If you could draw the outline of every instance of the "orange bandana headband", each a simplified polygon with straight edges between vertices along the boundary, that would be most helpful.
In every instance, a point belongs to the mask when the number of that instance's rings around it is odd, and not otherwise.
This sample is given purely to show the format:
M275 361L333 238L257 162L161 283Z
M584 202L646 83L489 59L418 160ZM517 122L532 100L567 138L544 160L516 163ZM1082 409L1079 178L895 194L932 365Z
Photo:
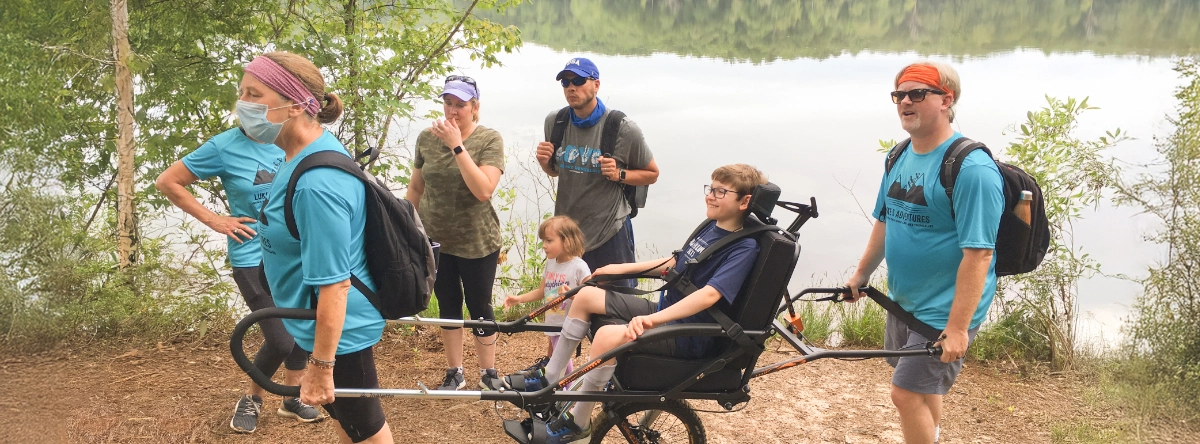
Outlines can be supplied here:
M939 71L935 67L928 65L912 65L907 68L899 78L894 86L898 88L898 85L907 81L913 81L937 87L949 95L953 95L953 91L950 90L946 84L941 83L941 77Z

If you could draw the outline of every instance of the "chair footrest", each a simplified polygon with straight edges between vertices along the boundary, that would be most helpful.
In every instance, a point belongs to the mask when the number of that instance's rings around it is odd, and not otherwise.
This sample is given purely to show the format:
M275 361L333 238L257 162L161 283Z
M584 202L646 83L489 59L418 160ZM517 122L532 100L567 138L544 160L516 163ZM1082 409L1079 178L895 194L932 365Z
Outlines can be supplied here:
M530 444L531 441L530 436L530 419L520 421L516 420L503 420L503 426L505 433L517 442L521 444Z

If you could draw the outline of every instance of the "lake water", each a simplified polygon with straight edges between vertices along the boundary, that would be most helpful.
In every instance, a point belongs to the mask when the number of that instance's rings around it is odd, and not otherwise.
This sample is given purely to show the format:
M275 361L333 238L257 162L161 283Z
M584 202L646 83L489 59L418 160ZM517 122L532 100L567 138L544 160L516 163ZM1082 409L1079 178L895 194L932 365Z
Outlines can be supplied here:
M1181 82L1172 70L1172 55L1200 53L1200 16L1195 6L1163 1L1019 1L1002 4L978 0L899 2L878 2L873 6L846 5L838 1L771 2L542 1L522 6L497 19L521 27L526 44L516 53L500 57L504 66L483 70L461 57L461 73L477 78L482 94L481 124L501 131L509 157L508 177L532 164L534 146L543 139L543 118L566 103L554 76L571 57L590 57L601 70L600 98L611 108L621 109L639 124L662 172L652 187L647 208L633 221L641 259L676 249L703 215L701 189L715 166L747 162L760 168L783 189L783 199L804 202L816 196L821 214L801 231L803 252L790 288L843 283L865 246L882 165L879 141L905 138L888 97L895 73L909 62L927 58L953 64L964 84L955 129L998 150L1016 139L1011 127L1024 121L1026 112L1044 106L1046 96L1084 98L1099 109L1083 114L1076 136L1089 140L1117 127L1135 137L1108 152L1131 172L1155 158L1154 138L1172 131L1164 119L1174 109L1173 91ZM1161 247L1140 240L1157 223L1129 208L1115 208L1107 202L1087 212L1075 226L1076 244L1098 261L1107 276L1096 276L1080 284L1081 335L1111 344L1140 286L1108 275L1140 276L1163 255ZM523 191L530 188L528 177L514 181ZM427 124L417 121L408 128L411 135ZM536 205L553 208L547 196Z

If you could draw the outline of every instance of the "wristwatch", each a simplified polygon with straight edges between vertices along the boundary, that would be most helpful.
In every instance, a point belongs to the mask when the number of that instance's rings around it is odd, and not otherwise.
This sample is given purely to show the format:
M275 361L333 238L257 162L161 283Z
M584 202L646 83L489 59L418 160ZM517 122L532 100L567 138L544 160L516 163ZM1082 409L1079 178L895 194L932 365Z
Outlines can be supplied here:
M626 170L624 169L620 169L618 182L623 182L626 178Z
M463 152L463 147L460 145L453 148L453 154L456 156L461 153Z

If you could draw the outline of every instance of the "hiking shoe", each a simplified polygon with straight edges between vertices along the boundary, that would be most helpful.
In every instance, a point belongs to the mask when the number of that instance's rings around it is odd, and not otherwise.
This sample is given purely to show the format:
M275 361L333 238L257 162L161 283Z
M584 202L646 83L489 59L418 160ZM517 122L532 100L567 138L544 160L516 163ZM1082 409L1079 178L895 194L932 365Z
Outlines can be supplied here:
M565 444L583 440L589 437L591 433L591 428L590 423L587 429L581 429L570 412L565 412L546 424L547 430L547 435L546 444Z
M253 433L256 429L257 421L261 411L262 404L262 400L259 396L249 395L243 395L236 404L230 424L231 429L236 432L243 433Z
M548 386L549 384L544 375L544 369L536 370L529 373L519 373L511 375L505 377L503 382L509 387L514 390L526 392L534 392Z
M497 370L493 369L481 370L481 379L478 386L484 390L500 390L509 388L499 376Z
M458 390L464 388L466 384L462 369L459 366L454 368L450 368L446 371L446 375L441 385L435 390Z
M283 417L294 418L301 422L310 423L320 421L325 416L315 407L302 403L298 397L285 397L280 407L277 411L277 415Z
M537 361L528 367L521 371L514 373L517 374L527 374L532 373L541 370L544 374L544 369L548 364L550 360L548 356L543 356Z

